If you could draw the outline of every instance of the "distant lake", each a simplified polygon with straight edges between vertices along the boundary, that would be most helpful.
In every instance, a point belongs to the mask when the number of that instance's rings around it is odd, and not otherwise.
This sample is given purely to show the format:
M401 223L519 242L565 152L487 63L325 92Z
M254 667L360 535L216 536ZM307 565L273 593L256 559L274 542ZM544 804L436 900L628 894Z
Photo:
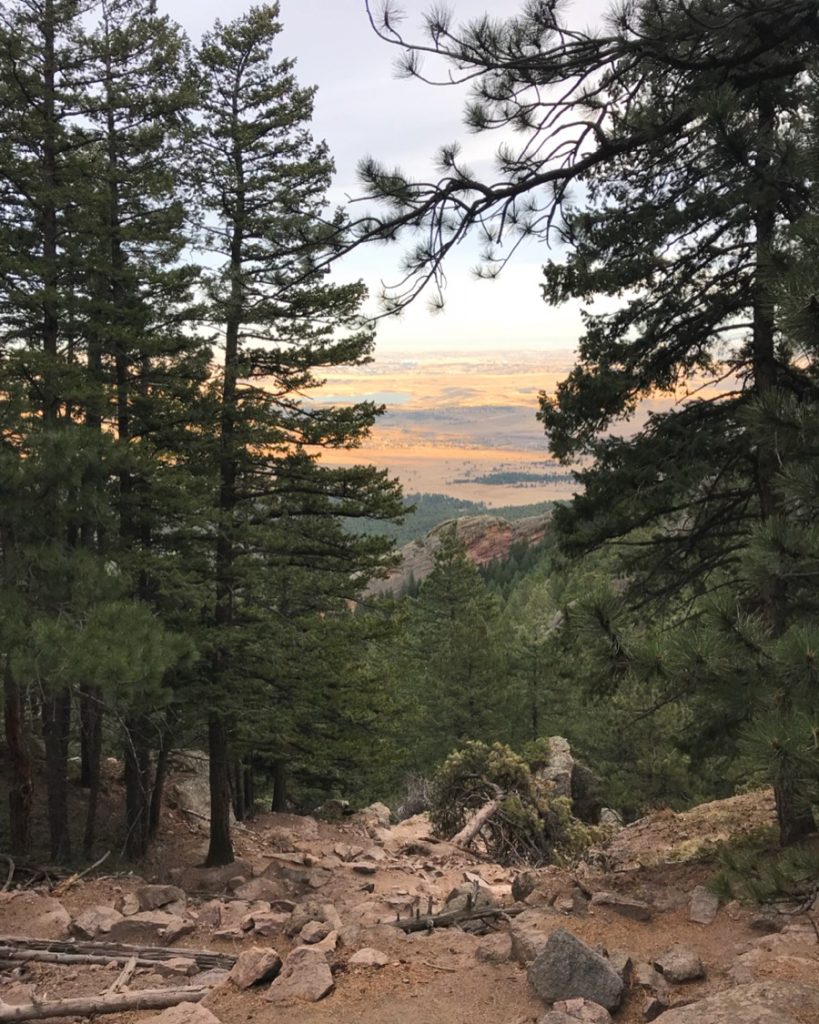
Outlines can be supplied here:
M321 404L347 404L365 402L372 402L378 404L405 404L413 398L412 393L403 391L377 391L368 393L340 395L321 395Z

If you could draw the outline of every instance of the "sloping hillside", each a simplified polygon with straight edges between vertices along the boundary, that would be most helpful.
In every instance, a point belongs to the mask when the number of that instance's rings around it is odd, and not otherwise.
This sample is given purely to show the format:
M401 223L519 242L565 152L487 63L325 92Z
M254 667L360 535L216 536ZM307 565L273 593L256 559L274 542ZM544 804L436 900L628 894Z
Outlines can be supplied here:
M442 535L455 524L458 537L463 542L468 556L474 564L481 566L507 558L514 545L523 544L531 546L540 542L546 534L552 513L548 512L511 521L502 517L488 514L462 517L439 524L422 538L405 545L400 550L401 562L386 579L374 581L367 592L372 595L397 595L404 591L411 580L420 582L431 572Z

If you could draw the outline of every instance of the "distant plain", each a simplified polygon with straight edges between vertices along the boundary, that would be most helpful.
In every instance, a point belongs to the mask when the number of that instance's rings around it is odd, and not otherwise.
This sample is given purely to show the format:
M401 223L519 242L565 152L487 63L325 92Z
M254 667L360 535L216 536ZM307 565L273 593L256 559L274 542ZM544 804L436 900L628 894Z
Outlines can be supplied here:
M409 352L378 355L373 363L357 368L335 368L316 397L321 401L344 402L371 400L387 407L365 446L352 452L327 452L324 457L331 464L372 463L400 478L407 491L440 493L493 506L515 505L570 497L576 487L566 471L550 458L542 427L536 418L539 391L551 392L572 367L572 352L515 351L511 352L450 353ZM558 474L563 480L522 479L517 483L487 483L481 479L490 474L503 480L514 474L537 478Z
M464 352L391 352L378 354L372 363L359 367L339 367L330 371L323 386L314 395L314 401L340 403L368 400L386 406L369 439L361 448L351 451L326 451L322 457L331 464L371 463L399 478L407 492L432 492L486 504L488 508L570 498L578 488L569 471L550 458L543 427L536 418L539 392L552 393L574 365L572 350L537 350ZM692 389L642 402L630 423L618 426L618 435L639 428L650 412L658 412L686 399ZM730 379L698 393L698 397L716 397L736 384Z

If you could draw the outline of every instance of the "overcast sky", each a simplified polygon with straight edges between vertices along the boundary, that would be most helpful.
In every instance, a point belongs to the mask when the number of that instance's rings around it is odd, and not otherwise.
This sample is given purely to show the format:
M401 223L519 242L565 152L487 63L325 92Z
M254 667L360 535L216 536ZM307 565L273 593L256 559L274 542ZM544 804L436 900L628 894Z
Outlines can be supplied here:
M480 168L496 146L496 140L470 137L462 126L463 89L430 86L420 82L396 79L392 68L398 51L377 38L369 25L363 0L279 0L284 30L280 38L280 56L296 57L299 83L319 86L312 133L327 140L338 170L332 198L338 202L356 192L355 167L362 156L371 155L411 173L429 176L435 151L439 145L461 139L466 144L471 166ZM423 349L573 348L581 327L577 308L550 309L539 296L540 267L547 257L545 245L533 246L519 254L497 282L472 281L468 268L475 263L475 250L462 250L448 266L447 309L434 316L420 300L398 320L382 321L378 334L379 350ZM217 17L227 22L252 6L247 0L227 4L222 0L159 0L160 7L181 23L196 41ZM398 278L399 247L368 247L348 257L335 273L338 278L362 277L375 294L381 280L391 283ZM450 5L461 21L489 12L496 16L516 13L520 6L518 0L454 0ZM585 25L597 24L609 0L575 0L573 19ZM406 35L417 39L420 16L430 5L424 0L404 0Z

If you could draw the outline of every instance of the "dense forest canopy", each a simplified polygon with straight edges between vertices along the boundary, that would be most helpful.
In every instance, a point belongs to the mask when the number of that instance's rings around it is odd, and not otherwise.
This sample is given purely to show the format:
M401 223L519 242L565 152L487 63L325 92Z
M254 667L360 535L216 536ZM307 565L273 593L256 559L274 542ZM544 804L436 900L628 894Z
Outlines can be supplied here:
M330 208L331 155L310 131L314 90L298 82L292 58L279 52L279 5L268 3L208 32L197 47L149 0L11 0L0 15L0 623L11 849L31 849L33 808L44 782L51 859L70 860L78 840L89 855L97 842L102 754L117 751L124 765L123 850L139 859L156 833L171 749L208 747L211 866L233 860L229 815L253 813L256 781L275 779L272 806L310 808L327 796L398 796L407 778L419 789L456 746L466 750L443 773L508 745L537 765L543 738L563 733L597 773L601 798L634 816L655 803L681 804L761 781L773 784L783 843L812 832L819 779L817 672L817 425L817 65L819 14L809 0L632 0L615 6L599 33L577 29L560 3L524 2L519 15L460 25L441 7L427 15L425 41L405 40L393 5L371 14L376 31L401 53L406 74L422 77L421 57L429 50L472 84L467 127L503 135L494 180L479 180L450 145L439 151L437 178L423 183L364 159L365 213ZM431 575L402 600L359 602L367 583L390 566L391 539L380 526L409 516L396 482L374 467L331 468L318 457L323 449L357 447L382 411L367 401L337 408L304 401L328 367L368 362L375 342L361 283L337 283L321 271L355 245L408 240L405 281L384 297L393 311L442 281L448 253L469 234L484 243L481 274L497 274L522 238L562 244L543 269L546 303L611 298L614 312L586 314L574 370L539 406L550 450L583 485L576 500L556 507L548 543L479 573L452 531L442 530ZM689 396L637 429L620 430L643 399L675 389ZM81 837L70 812L69 755L77 750L85 816ZM34 732L43 737L44 763L35 762ZM511 752L500 760L526 775Z

